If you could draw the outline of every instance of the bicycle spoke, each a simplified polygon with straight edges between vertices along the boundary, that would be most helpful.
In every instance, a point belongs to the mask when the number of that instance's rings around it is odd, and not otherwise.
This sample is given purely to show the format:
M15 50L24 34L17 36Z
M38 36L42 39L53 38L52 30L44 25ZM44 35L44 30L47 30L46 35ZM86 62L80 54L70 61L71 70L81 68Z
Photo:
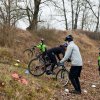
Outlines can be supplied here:
M56 76L56 78L60 85L63 86L67 85L68 81L69 81L68 72L67 70L62 69L60 70L59 70Z
M31 58L33 55L33 53L31 49L27 49L23 52L27 58Z
M34 59L30 61L28 67L30 73L35 76L39 76L43 74L45 71L45 65L40 62L40 59Z

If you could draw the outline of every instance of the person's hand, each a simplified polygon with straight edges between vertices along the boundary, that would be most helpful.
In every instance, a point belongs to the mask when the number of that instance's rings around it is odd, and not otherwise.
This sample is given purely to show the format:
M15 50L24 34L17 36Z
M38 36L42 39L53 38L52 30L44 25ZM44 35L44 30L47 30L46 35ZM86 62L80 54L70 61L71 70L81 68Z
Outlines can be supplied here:
M64 63L62 63L58 62L57 65L60 66L64 66Z
M68 59L67 62L71 62L71 59Z

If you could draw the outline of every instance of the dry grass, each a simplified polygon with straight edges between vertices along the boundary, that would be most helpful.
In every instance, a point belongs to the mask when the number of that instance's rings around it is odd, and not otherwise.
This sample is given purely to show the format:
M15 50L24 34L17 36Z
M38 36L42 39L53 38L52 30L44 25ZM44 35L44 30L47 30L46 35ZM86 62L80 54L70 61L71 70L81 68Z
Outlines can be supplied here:
M54 46L58 44L61 40L60 41L59 34L58 33L60 32L54 29L49 29L51 30L45 29L41 29L37 31L36 34L39 38L40 40L40 38L44 38L45 39L45 43L49 46Z
M31 33L30 33L27 31L26 31L19 29L14 28L14 27L3 26L1 27L0 28L0 48L1 46L0 51L0 62L5 63L11 63L14 61L12 60L18 59L22 62L23 62L25 57L24 58L23 52L25 48L30 47L31 44L32 46L32 40L33 42L32 38L33 40Z
M96 32L86 31L79 30L77 31L83 34L85 34L90 38L96 40L100 40L100 32Z
M25 72L25 69L18 68L11 65L6 65L0 64L0 73L3 73L1 74L0 75L0 82L3 82L4 84L4 86L0 86L0 93L2 93L2 95L0 95L1 98L2 96L2 100L4 99L5 100L34 100L32 99L37 100L48 100L53 97L53 96L55 93L56 88L58 90L61 88L56 87L56 83L57 85L56 81L54 81L50 78L46 76L45 76L41 79L45 78L43 79L47 79L43 81L43 80L40 79L42 78L34 78L34 77L30 75L27 75L23 72ZM18 72L21 76L25 77L28 81L28 85L24 85L17 81L13 80L13 77L12 79L11 75L14 71Z
M14 40L16 36L16 30L17 29L6 26L3 26L1 27L0 28L0 46L1 46L5 47L4 46L8 47L12 47L14 44Z
M79 34L82 33L78 31L74 31L73 34L75 42L76 43L77 43L80 48L82 55L84 63L84 67L82 73L81 78L84 82L81 83L83 90L84 88L89 91L87 92L89 93L85 94L84 93L80 96L74 95L69 95L69 97L66 93L65 95L64 88L61 89L61 88L55 80L54 81L52 77L49 77L45 75L41 77L36 78L30 75L25 74L25 69L21 68L24 66L27 67L27 62L25 65L24 62L26 58L23 53L24 49L27 48L31 47L31 45L36 44L40 41L41 38L44 38L49 48L50 48L63 43L66 35L70 33L67 31L47 30L43 29L33 33L30 33L30 32L17 29L16 30L12 30L13 31L11 32L16 31L15 34L14 38L13 38L9 36L9 41L10 41L11 38L13 42L14 43L5 41L5 39L8 37L4 37L2 34L0 37L2 40L2 35L4 39L3 43L1 40L1 44L1 46L5 46L0 48L0 61L4 60L5 61L9 61L10 62L9 66L6 62L6 64L0 64L0 81L1 81L5 83L5 86L0 86L0 93L2 93L2 95L0 95L1 100L45 100L68 100L66 99L73 100L90 100L88 99L95 100L99 100L100 96L99 95L100 90L100 86L97 85L97 88L93 89L92 87L91 89L91 82L97 82L99 81L97 67L97 63L98 49L97 44L98 46L98 42L93 40L89 38L84 34ZM11 77L11 73L14 71L16 71L21 75L26 78L29 82L28 86L20 84L18 81L14 81ZM19 68L12 65L16 62L13 62L17 59L18 59L21 61L21 65ZM68 85L66 88L72 89L72 86ZM7 33L11 34L10 33L11 31ZM3 34L3 29L2 32Z
M12 50L8 48L0 48L0 62L2 63L6 63L10 64L12 62L13 58Z

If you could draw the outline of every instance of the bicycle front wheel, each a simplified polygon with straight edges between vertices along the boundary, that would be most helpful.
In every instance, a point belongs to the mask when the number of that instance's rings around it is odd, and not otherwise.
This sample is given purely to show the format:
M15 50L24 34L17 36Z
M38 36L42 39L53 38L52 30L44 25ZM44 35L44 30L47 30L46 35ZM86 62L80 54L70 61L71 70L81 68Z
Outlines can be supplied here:
M39 58L35 58L31 60L28 65L28 69L30 73L31 74L35 76L40 76L44 74L45 72L45 68L46 70L45 66L46 65L42 63Z
M61 69L57 72L56 76L56 80L60 83L59 84L64 87L65 86L68 84L69 80L69 72L65 69Z
M30 57L30 59L33 55L33 51L31 49L27 49L22 52L24 53L26 57Z

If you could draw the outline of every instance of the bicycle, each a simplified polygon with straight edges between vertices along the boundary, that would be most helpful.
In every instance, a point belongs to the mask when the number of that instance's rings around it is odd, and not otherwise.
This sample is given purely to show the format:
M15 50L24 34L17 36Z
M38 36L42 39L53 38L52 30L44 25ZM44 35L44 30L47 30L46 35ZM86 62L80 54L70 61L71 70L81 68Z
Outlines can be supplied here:
M33 46L30 48L28 48L23 51L23 52L27 57L32 58L34 54L35 55L36 55L36 51L35 47L37 46Z
M28 64L28 69L31 75L32 74L32 75L37 77L43 75L44 73L46 73L47 70L49 66L50 67L52 63L50 63L50 61L47 55L45 56L45 58L43 59L42 54L37 55L36 57L30 60L29 64ZM54 70L56 70L57 72L56 71L55 77L57 81L58 81L60 84L64 86L67 85L68 82L69 82L69 71L65 68L65 66L58 66L58 65L55 65ZM56 69L58 69L58 71ZM59 68L61 68L59 69Z

